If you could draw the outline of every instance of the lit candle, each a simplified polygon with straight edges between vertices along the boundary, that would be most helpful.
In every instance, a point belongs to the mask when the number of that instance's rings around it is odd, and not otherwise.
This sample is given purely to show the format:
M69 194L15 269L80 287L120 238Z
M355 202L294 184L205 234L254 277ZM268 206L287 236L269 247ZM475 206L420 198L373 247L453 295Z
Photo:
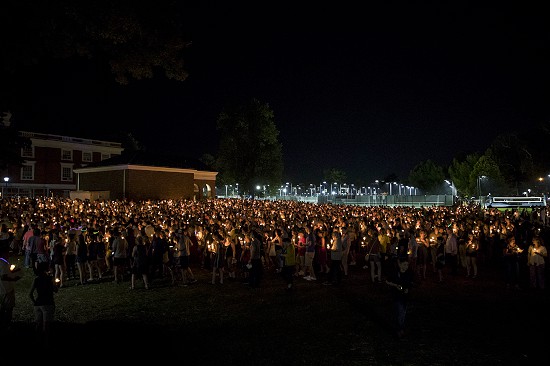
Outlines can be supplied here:
M10 267L10 271L13 271L15 269L15 265L13 264L11 264Z

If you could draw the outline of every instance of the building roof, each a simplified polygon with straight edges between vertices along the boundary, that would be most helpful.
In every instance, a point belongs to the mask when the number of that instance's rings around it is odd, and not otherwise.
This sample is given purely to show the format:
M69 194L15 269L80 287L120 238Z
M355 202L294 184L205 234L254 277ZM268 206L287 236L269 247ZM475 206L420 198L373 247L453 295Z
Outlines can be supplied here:
M135 151L133 152L124 152L120 155L117 155L99 162L91 163L86 165L85 168L95 168L119 165L133 165L157 167L161 167L181 169L190 169L200 171L206 171L213 172L213 170L197 159L187 157L157 153L140 151Z

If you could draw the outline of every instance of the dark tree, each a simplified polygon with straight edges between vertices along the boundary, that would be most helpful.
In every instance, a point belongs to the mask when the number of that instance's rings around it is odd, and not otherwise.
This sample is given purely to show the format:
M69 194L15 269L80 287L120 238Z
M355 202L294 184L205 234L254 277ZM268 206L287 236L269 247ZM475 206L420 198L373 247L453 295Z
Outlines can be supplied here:
M281 183L283 167L282 146L278 139L279 132L274 121L274 113L268 105L254 99L247 104L227 107L218 117L217 128L220 134L220 145L217 164L220 170L221 180L226 183L238 183L245 193L254 194L256 185L264 185L268 184L272 187L277 187Z

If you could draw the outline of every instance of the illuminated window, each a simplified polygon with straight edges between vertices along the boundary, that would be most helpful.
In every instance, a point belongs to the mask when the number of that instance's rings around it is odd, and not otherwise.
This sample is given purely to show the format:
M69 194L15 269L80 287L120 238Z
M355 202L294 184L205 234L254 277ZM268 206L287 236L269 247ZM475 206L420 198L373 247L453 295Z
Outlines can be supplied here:
M61 154L61 159L64 160L72 161L73 159L73 152L72 150L68 150L62 149Z

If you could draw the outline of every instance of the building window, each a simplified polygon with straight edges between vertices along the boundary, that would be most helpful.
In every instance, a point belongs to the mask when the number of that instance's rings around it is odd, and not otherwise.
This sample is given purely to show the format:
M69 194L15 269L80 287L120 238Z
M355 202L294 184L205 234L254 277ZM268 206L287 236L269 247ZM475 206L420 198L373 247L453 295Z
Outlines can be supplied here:
M101 160L105 160L110 158L112 156L108 153L102 153L101 156Z
M30 145L32 146L27 146L22 148L21 151L21 156L27 158L34 158L34 146Z
M82 154L82 162L92 162L92 152L87 151L83 151Z
M30 165L23 165L23 167L21 169L21 180L34 180L34 164Z
M73 159L73 152L72 150L68 150L62 149L61 152L61 159L67 161L72 161Z
M72 181L73 179L73 171L72 166L61 166L61 181Z

